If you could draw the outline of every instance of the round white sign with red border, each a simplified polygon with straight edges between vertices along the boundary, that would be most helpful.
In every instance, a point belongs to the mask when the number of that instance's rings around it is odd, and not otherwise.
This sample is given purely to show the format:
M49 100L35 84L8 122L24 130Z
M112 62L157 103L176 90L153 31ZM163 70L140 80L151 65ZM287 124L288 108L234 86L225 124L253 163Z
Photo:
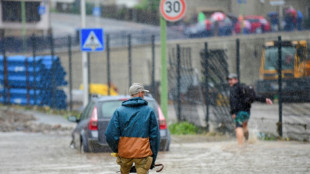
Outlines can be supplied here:
M177 21L181 19L184 15L186 10L186 5L185 0L161 0L160 5L160 10L163 17L168 21Z

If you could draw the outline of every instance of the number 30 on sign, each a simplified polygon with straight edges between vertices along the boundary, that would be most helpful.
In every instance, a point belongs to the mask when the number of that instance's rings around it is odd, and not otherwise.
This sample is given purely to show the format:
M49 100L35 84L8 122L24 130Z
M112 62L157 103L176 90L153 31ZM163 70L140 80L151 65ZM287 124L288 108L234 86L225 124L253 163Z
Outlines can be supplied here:
M181 19L184 15L185 14L186 6L185 0L161 0L160 5L160 10L162 15L166 20L171 21L177 21Z

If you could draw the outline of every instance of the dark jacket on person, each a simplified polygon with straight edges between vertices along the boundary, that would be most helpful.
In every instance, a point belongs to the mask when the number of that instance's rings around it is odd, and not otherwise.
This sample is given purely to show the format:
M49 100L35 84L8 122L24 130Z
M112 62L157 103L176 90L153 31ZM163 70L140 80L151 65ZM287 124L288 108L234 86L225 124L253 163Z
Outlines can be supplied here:
M123 102L121 107L120 107L115 111L111 120L105 133L106 140L113 152L117 152L120 157L127 158L142 158L150 156L154 157L153 158L153 166L155 163L156 159L159 148L160 138L158 123L156 116L152 108L148 106L148 102L143 99L139 97L135 97Z
M244 103L242 99L243 99L244 96L243 95L242 90L244 86L244 84L241 84L237 83L231 87L230 88L230 113L231 115L236 114L241 111L245 111L250 113L251 105L250 103ZM255 97L255 101L265 102L266 98L262 97L256 95Z

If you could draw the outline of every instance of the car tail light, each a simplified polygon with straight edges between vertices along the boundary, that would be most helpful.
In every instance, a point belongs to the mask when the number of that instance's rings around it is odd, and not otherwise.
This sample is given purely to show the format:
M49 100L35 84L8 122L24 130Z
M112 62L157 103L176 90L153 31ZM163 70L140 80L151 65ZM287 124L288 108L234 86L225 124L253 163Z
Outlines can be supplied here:
M127 98L122 98L118 100L122 101L127 101L129 99Z
M166 119L165 118L159 106L156 108L158 109L159 119L159 128L162 129L167 129Z
M97 111L97 107L93 107L95 108L93 109L91 117L89 123L89 130L98 130L98 118Z

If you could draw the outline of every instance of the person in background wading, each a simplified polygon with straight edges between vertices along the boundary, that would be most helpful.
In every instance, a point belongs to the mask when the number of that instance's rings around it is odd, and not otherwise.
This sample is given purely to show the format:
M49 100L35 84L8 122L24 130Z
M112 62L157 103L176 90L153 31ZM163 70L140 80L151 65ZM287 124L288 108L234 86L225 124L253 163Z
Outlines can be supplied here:
M227 78L228 82L230 86L230 115L231 113L233 120L234 118L236 137L239 145L243 145L244 139L248 141L249 135L249 131L247 126L250 116L251 103L244 103L242 98L244 97L242 93L243 87L244 89L244 85L240 84L238 78L236 74L230 74ZM271 99L257 96L255 96L255 101L265 102L268 104L273 104Z
M154 112L152 108L148 106L148 102L143 99L146 92L150 92L147 90L145 90L143 85L138 83L133 83L129 90L131 97L129 100L123 102L121 107L116 109L105 133L106 140L113 152L118 153L117 162L120 166L120 170L122 174L128 174L131 170L134 163L135 165L135 169L138 174L146 174L149 170L154 168L157 155L159 149L160 137L158 122Z

